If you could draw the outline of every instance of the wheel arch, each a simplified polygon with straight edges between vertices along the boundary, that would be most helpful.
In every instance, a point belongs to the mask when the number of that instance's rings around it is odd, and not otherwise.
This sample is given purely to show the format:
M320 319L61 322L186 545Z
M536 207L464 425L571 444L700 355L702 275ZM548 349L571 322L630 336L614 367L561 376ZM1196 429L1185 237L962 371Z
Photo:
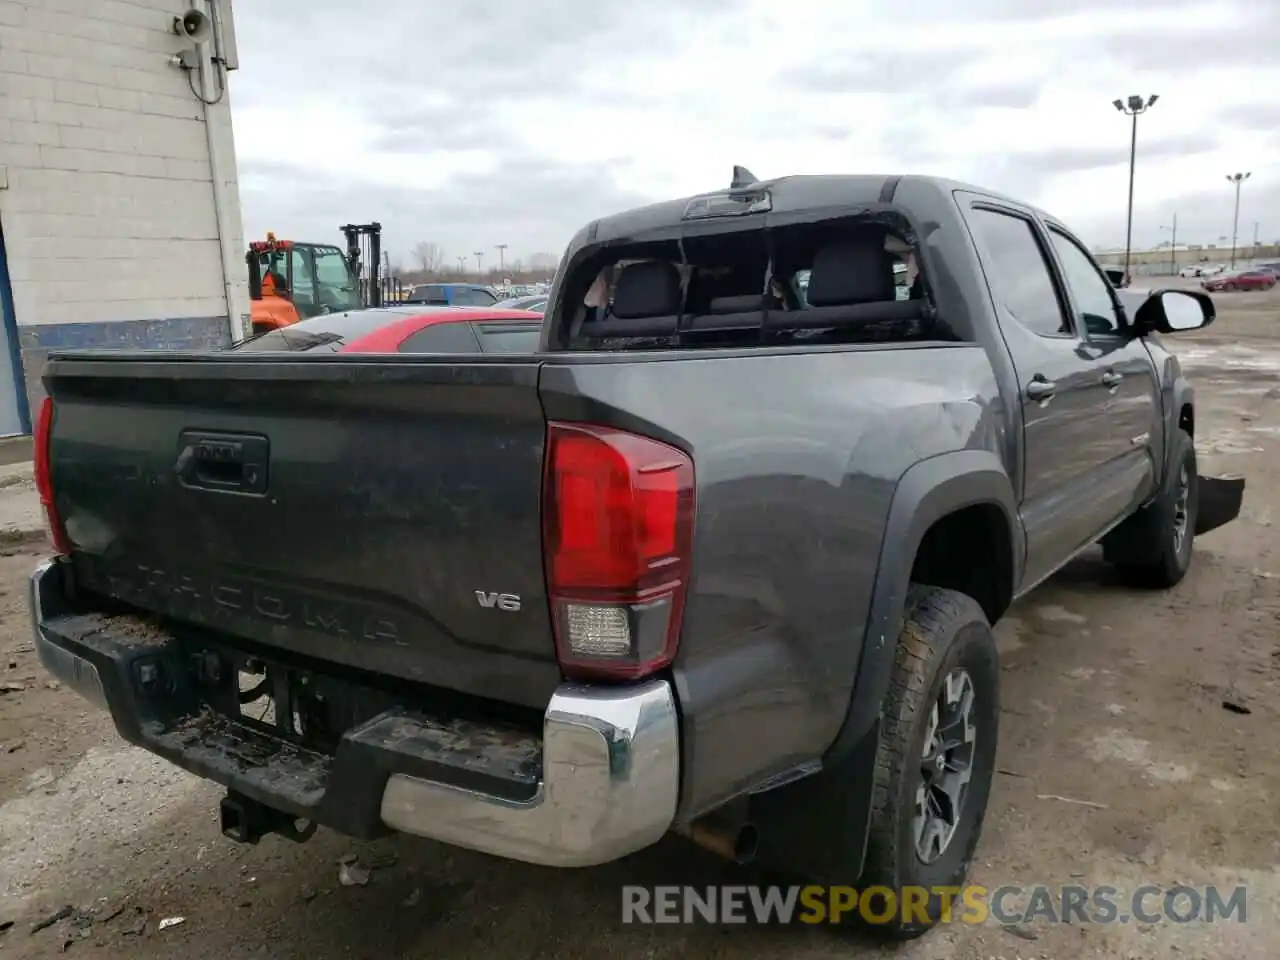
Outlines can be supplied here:
M1002 550L1000 581L975 598L993 620L1008 607L1025 560L1025 546L1011 480L999 457L991 451L971 450L940 455L917 463L899 479L889 510L860 657L845 722L827 754L835 758L862 738L878 719L888 685L908 587L922 557L929 558L933 533L951 524L983 530L988 538L984 546ZM964 591L963 572L956 577L943 577L932 585Z
M890 506L862 649L844 723L823 758L821 769L814 775L750 797L751 818L760 825L761 857L827 883L855 883L865 862L873 796L873 775L881 734L883 704L889 685L911 577L930 531L953 516L1002 523L1007 538L1008 584L998 592L1011 595L1026 553L1011 482L998 456L988 451L960 451L924 460L910 468L898 482Z
M1194 441L1196 420L1195 388L1180 371L1169 387L1168 404L1164 415L1166 436L1164 447L1163 468L1165 475L1171 469L1174 447L1173 437L1178 429L1184 430Z

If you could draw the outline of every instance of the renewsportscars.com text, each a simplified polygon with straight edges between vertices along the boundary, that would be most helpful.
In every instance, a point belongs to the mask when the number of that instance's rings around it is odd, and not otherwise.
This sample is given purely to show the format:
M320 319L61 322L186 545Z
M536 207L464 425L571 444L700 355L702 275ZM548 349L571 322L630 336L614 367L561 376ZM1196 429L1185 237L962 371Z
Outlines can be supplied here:
M897 891L884 887L855 888L848 886L729 886L707 887L663 886L623 886L622 891L622 919L624 923L660 924L703 923L814 924L848 922L857 919L869 924L928 923L927 905L941 903L941 923L1021 925L1035 921L1108 924L1139 924L1247 921L1246 887L1230 888L1144 885L1127 892L1108 886L1007 885L994 888L972 885L964 887L907 887Z

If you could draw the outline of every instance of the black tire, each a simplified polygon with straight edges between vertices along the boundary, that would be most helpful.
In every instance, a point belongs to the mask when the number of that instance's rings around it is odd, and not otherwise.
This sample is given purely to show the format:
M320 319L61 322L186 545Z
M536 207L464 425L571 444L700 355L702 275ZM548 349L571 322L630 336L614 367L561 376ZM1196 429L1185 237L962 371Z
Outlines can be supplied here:
M1198 476L1193 439L1181 428L1171 436L1170 467L1155 500L1121 525L1114 534L1115 541L1124 547L1114 556L1116 569L1123 581L1132 586L1154 589L1168 589L1178 584L1190 569L1194 548L1194 538L1198 501Z
M930 893L926 902L927 922L903 916L903 888L959 887L964 883L983 825L995 765L999 715L999 657L989 623L979 605L969 597L951 590L913 583L907 594L904 624L897 648L875 767L869 836L860 891L880 885L894 892L898 905L891 922L874 924L874 932L899 940L916 938L936 925L950 899ZM970 777L952 821L952 833L936 858L929 861L919 852L917 832L918 792L925 782L925 744L934 708L942 700L949 677L967 676L972 694L972 747L969 753ZM887 912L888 903L876 908L876 917ZM948 694L964 682L952 680Z

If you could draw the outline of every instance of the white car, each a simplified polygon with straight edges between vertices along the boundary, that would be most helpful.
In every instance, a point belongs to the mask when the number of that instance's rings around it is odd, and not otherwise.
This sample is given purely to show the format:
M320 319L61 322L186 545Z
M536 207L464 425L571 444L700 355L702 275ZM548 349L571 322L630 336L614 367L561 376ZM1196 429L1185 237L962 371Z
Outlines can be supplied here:
M1179 272L1179 277L1186 278L1192 278L1201 276L1201 265L1190 265L1182 268Z

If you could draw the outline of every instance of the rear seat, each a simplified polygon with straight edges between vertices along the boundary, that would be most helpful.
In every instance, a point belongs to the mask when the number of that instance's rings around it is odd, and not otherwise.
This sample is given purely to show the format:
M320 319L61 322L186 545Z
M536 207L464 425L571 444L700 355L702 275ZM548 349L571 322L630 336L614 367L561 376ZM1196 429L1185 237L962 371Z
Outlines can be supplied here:
M766 308L765 296L758 294L748 295L715 297L709 301L705 311L697 315L686 318L684 329L690 332L722 331L740 329L759 330L762 324L762 315Z
M892 256L885 250L883 236L876 234L834 241L820 248L814 257L807 293L808 309L769 315L767 325L776 328L816 328L840 326L861 321L909 321L922 319L926 310L922 300L897 300Z
M885 250L883 234L869 233L863 236L841 238L820 248L814 257L807 294L808 308L786 311L771 306L763 294L713 297L695 314L682 317L683 293L679 269L669 261L652 260L627 265L619 275L608 316L583 323L581 334L589 338L662 337L685 333L706 333L739 330L809 330L861 324L893 324L924 320L927 311L924 300L897 300L893 257Z
M681 279L677 266L667 261L652 260L627 265L620 273L615 287L611 309L604 319L591 320L583 324L582 334L590 338L662 336L676 334L682 303Z

